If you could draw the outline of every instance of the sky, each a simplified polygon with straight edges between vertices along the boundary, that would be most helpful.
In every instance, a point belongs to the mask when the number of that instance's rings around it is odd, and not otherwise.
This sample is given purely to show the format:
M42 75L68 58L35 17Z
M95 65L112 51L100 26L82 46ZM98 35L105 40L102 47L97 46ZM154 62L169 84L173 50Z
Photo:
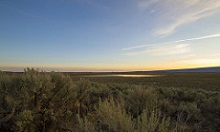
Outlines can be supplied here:
M220 66L220 0L0 0L0 70L23 71L24 68L31 67L51 71L119 71L172 69L202 67Z

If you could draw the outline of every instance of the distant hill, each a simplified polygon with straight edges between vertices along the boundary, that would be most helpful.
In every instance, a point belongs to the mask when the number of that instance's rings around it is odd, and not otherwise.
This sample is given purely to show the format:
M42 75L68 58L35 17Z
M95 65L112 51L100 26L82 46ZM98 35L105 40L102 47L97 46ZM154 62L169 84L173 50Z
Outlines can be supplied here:
M181 69L167 70L156 70L152 72L168 72L172 73L173 72L220 72L220 67L205 67L203 68L195 68L185 69Z

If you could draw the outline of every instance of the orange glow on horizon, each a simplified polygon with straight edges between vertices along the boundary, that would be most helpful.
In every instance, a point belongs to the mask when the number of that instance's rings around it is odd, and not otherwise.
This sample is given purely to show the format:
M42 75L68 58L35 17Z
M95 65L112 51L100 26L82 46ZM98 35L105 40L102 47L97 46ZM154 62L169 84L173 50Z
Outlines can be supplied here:
M36 66L32 65L26 66L0 66L0 70L22 71L27 68L34 68L39 70L39 71L43 70L44 71L55 71L66 72L70 71L75 72L73 71L86 72L114 72L125 71L123 72L130 71L144 71L159 70L178 69L193 68L208 67L212 67L219 66L220 64L219 65L213 64L202 64L204 65L194 63L190 64L185 64L181 63L172 64L163 64L150 67L151 66L126 66L122 65L118 66L80 66L63 66L59 65L55 66L39 66L41 65Z

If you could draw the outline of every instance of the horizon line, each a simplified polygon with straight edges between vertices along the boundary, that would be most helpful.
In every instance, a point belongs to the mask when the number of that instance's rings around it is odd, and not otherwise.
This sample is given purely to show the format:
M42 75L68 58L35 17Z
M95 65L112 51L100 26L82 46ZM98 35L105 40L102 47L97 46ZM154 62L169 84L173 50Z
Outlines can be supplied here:
M209 67L205 66L207 67L201 66L202 67L198 66L197 67L193 67L177 68L161 68L149 70L81 70L83 71L78 70L74 71L75 70L51 70L53 69L49 70L48 68L48 70L37 68L32 68L35 70L42 72L60 72L64 73L73 72L78 73L76 72L81 73L79 72L84 73L95 73L93 72L100 73L105 72L107 73L114 72L118 73L116 72L146 72L161 71L166 70L164 71L169 70L180 70L195 69L210 68L220 68L220 66L207 66ZM24 68L22 72L21 68L20 70L2 70L0 69L1 72L17 72L21 73L25 71L25 69L26 69L28 68Z

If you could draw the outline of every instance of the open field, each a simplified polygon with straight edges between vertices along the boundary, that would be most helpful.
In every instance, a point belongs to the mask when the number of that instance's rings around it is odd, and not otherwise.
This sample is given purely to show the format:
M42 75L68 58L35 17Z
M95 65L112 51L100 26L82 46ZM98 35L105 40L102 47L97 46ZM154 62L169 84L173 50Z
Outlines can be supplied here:
M70 75L73 79L75 81L79 81L80 79L84 79L89 80L93 82L104 83L104 84L109 83L114 83L123 84L125 83L131 85L137 84L138 85L150 85L158 87L167 87L188 88L196 88L209 90L213 90L220 91L220 73L218 72L207 73L205 72L197 73L199 72L191 73L171 73L159 72L161 73L155 72L121 72L117 73L64 73ZM143 75L140 77L132 77L115 76L118 75ZM105 76L105 75L109 75L110 76Z

